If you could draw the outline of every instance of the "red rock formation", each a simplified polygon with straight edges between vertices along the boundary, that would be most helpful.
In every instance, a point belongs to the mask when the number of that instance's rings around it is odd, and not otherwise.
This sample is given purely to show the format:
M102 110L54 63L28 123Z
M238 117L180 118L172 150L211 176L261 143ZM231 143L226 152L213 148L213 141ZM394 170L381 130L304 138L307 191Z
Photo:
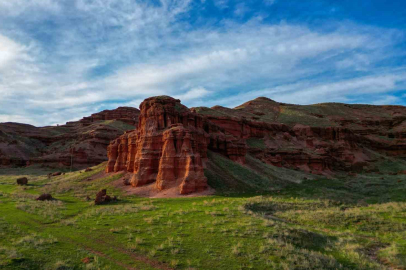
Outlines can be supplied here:
M376 158L370 150L377 151L386 155L402 158L406 157L406 107L400 106L389 106L351 105L335 103L318 104L304 106L280 103L261 97L243 104L233 109L217 106L210 108L203 107L191 108L197 113L204 116L222 129L238 138L248 139L248 146L251 139L263 141L262 148L255 144L248 149L250 154L266 163L291 168L299 168L317 173L325 171L344 170L360 170Z
M154 183L156 188L160 190L178 186L181 195L203 189L206 185L203 169L207 160L207 149L220 153L236 162L244 164L247 151L254 157L266 163L277 166L303 170L317 174L328 174L336 170L353 171L361 171L371 159L362 146L366 144L365 136L359 134L352 129L335 124L323 126L312 126L300 124L291 125L274 122L285 105L266 99L258 99L233 109L216 106L212 109L189 109L179 103L181 101L168 97L147 98L141 105L141 113L137 130L125 134L111 143L108 149L109 160L106 171L115 172L124 170L132 173L131 184L136 187ZM387 144L381 147L400 154L404 145L397 143L390 148ZM263 148L252 146L247 147L245 141L252 139L263 141ZM311 112L310 119L320 119L325 122L326 114ZM270 114L262 107L263 103L271 104ZM375 121L364 119L365 124L377 125ZM386 126L393 126L395 122L384 120ZM403 120L398 117L395 125L399 127ZM404 128L399 128L392 131L402 134Z
M95 202L94 200L95 205L99 205L108 203L113 201L117 201L118 200L116 196L113 197L113 198L108 195L107 196L107 191L108 190L104 189L100 191L96 194Z
M169 188L175 185L179 185L180 194L185 194L204 190L207 186L207 180L204 175L202 159L201 155L206 156L207 146L204 141L206 141L205 134L203 133L198 134L197 132L187 129L181 124L172 124L163 134L163 140L162 155L160 160L156 182L156 187L160 190ZM196 140L202 141L202 148L198 149L200 143Z
M353 153L357 151L354 137L351 132L343 128L335 128L331 127L325 128L297 125L292 128L286 125L280 124L273 124L242 119L242 120L227 118L216 119L210 116L210 120L236 136L242 138L258 138L265 139L271 147L258 151L258 149L249 151L259 159L265 162L276 166L293 167L293 168L300 167L308 171L317 172L341 168L342 169L347 169L351 168L356 159ZM272 148L272 144L276 146Z
M128 124L132 125L137 126L140 112L138 109L131 107L118 107L117 109L111 110L105 110L101 112L90 115L92 116L82 118L79 122L85 125L87 125L93 122L99 121L110 120L119 120Z
M135 187L153 183L158 190L174 187L178 187L181 195L204 190L207 186L207 180L203 171L207 157L207 148L221 153L236 161L244 162L245 151L245 143L233 137L222 132L220 128L216 126L205 118L192 112L186 107L180 104L180 100L165 96L146 99L140 106L141 113L137 130L125 134L111 143L108 149L109 161L106 168L107 172L126 170L134 174L129 182Z
M289 129L289 127L285 125L277 123L271 123L261 122L253 120L248 120L244 118L211 116L205 116L209 121L225 130L227 132L238 138L243 138L245 139L254 137L261 138L268 134L269 131L282 132L287 132Z
M249 148L249 152L254 156L262 161L276 166L283 167L298 168L315 173L334 170L358 170L364 166L368 157L363 154L361 149L357 146L358 138L350 129L339 127L312 127L299 124L292 127L284 124L276 123L271 123L248 120L244 117L240 118L237 117L215 116L210 115L205 117L217 127L222 129L227 133L233 134L235 137L244 139L257 138L263 140L266 144L264 149L255 149ZM231 109L221 108L223 112Z
M85 168L90 165L95 165L107 160L106 150L111 140L112 140L123 134L125 130L133 129L138 122L139 110L135 108L121 107L115 110L107 110L93 115L76 122L70 122L65 125L44 127L37 127L25 124L11 123L0 123L0 165L8 166L12 165L21 166L27 166L27 164L44 163L54 166L71 166L71 161L74 167L79 168Z

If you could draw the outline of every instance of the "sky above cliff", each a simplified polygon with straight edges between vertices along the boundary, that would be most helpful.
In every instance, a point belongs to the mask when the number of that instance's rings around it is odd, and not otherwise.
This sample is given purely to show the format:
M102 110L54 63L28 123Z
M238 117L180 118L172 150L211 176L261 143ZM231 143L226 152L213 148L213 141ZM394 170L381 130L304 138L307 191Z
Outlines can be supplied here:
M137 106L146 97L165 94L179 98L189 107L221 105L232 107L259 96L265 96L280 102L303 104L330 102L406 105L406 1L356 0L325 1L281 0L179 0L175 1L167 0L0 0L0 122L21 122L37 125L49 125L74 120L98 111L123 106Z

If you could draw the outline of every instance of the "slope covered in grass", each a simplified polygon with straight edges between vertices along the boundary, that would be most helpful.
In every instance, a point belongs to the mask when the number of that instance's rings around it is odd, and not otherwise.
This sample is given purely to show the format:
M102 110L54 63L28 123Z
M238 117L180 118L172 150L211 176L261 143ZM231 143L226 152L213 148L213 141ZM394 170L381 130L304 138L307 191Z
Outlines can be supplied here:
M116 188L115 182L121 174L104 174L104 164L92 168L91 172L77 171L48 179L49 169L38 167L0 169L0 269L202 269L401 269L406 267L406 191L406 175L359 174L353 177L343 175L335 179L315 178L311 180L303 173L267 165L249 156L245 165L235 163L219 155L209 152L210 160L206 172L210 184L218 189L217 195L208 197L150 199L127 195ZM94 198L96 191L106 187L108 194L119 196L119 201L111 204L96 206L86 196ZM56 200L49 202L38 202L33 199L43 192L50 192ZM15 179L21 176L28 176L30 185L24 187L16 186ZM249 195L259 190L265 191L262 196Z
M249 155L246 156L246 164L242 165L231 160L219 154L209 151L208 154L209 160L205 174L208 179L208 184L219 192L232 193L239 193L243 192L252 193L265 193L274 191L301 183L305 179L317 179L318 177L304 172L281 168L266 164L255 158Z
M254 170L246 166L241 165L226 158L219 154L209 151L208 156L209 160L205 174L208 179L208 184L219 192L246 192L250 193L259 191L266 192L280 188L277 182L270 178L265 177L259 174Z

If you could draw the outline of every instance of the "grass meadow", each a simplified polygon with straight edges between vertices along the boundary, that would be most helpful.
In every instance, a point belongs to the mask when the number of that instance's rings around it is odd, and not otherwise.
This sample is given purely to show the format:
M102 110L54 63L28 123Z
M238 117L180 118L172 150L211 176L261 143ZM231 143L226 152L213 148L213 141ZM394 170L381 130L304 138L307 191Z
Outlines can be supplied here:
M76 171L48 179L49 169L37 167L0 169L0 269L226 269L406 269L406 175L359 174L352 177L345 175L332 179L319 178L300 182L288 181L283 185L275 180L276 189L266 189L266 193L258 193L254 188L264 176L253 177L246 168L232 168L244 176L235 192L227 192L224 185L215 196L201 197L152 199L126 195L110 184L120 178L120 174L109 175L92 180L92 176L100 173L105 168L102 164L93 168L92 172ZM93 202L86 200L87 195L94 199L96 192L106 187L109 195L118 195L120 201L96 207ZM55 200L48 202L39 202L34 200L40 193L52 193ZM213 170L206 172L210 182L220 187L221 182ZM30 185L22 187L16 185L16 178L27 175ZM247 188L245 193L237 192L241 186L247 185L252 177L255 182L252 189Z

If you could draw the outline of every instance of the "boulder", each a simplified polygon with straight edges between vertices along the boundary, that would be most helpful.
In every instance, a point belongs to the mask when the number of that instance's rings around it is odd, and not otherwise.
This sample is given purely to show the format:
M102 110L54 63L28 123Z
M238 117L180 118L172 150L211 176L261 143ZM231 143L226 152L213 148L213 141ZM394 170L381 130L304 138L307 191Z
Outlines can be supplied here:
M123 180L123 184L127 186L131 185L130 180L129 178L124 178Z
M17 179L17 184L20 185L27 185L28 183L28 178L24 177L20 178Z
M98 205L108 203L112 201L116 201L118 200L116 196L115 196L112 198L108 195L106 189L104 189L100 191L97 193L94 203L95 201L95 205Z
M36 200L41 201L48 201L53 200L53 198L51 194L44 194L40 195L37 199L36 197Z

